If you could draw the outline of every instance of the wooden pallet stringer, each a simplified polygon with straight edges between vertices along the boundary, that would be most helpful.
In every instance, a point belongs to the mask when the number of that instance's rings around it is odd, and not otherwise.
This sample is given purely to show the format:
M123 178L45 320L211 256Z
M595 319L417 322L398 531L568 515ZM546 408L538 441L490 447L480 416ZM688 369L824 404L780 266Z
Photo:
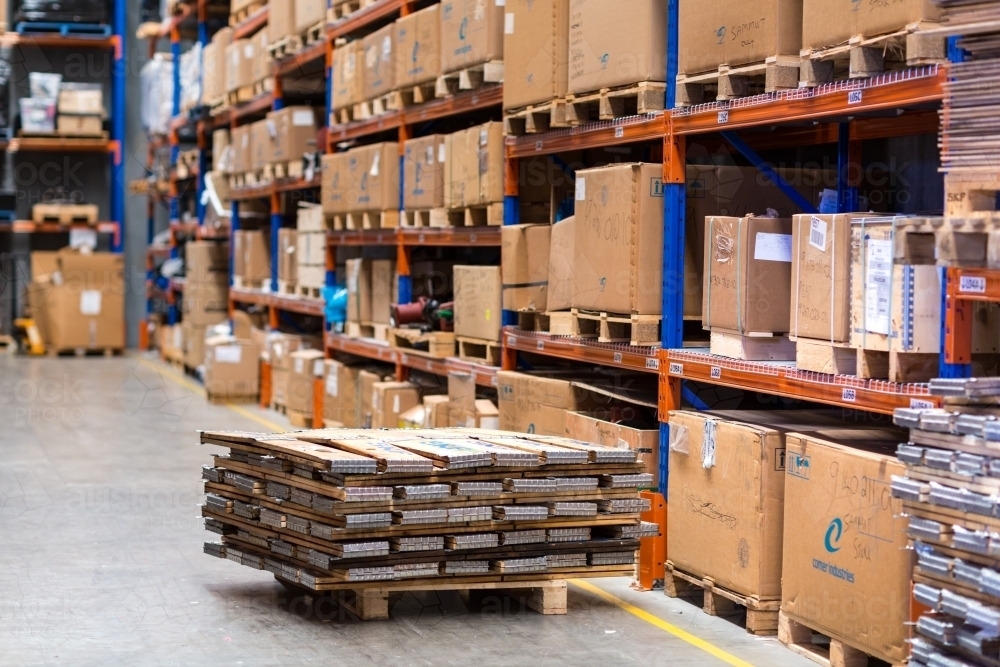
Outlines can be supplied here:
M502 83L504 79L504 61L491 61L475 65L439 76L435 83L434 95L438 98L443 98L455 95L462 91L475 90L487 84Z
M677 79L677 106L682 107L697 105L707 101L709 91L714 87L716 94L715 101L726 101L762 92L772 92L797 88L799 84L799 58L794 56L771 56L763 62L735 66L721 65L717 70L698 74L678 74Z
M778 617L778 638L780 643L793 652L824 667L868 667L869 654L851 646L837 638L829 637L829 647L813 642L814 629L790 617L782 610ZM816 634L826 635L818 630ZM873 657L885 660L882 656Z
M455 337L458 344L458 355L460 359L485 364L491 366L500 366L502 350L502 346L500 342L466 337Z
M599 120L613 120L629 116L641 115L664 110L666 84L661 82L641 82L629 86L614 88L605 88L591 93L567 95L564 101L564 107L561 111L564 115L565 123L571 126L579 125Z
M655 345L660 342L660 329L661 317L656 315L620 314L601 312L591 312L575 308L570 311L573 322L572 335L582 338L596 339L599 343L625 343L636 346L646 346Z
M677 598L693 588L701 588L704 594L703 611L710 616L731 616L739 613L736 607L744 607L746 611L746 629L749 634L758 635L774 635L778 633L778 619L780 600L761 600L754 596L745 596L716 586L713 579L709 577L700 577L678 570L668 560L664 583L665 593L668 597Z

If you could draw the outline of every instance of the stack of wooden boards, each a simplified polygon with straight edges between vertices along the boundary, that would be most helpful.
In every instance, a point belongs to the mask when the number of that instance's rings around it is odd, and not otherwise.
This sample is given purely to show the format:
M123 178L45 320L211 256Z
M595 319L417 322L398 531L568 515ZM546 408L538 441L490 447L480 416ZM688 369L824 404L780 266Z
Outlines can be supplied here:
M494 588L578 577L632 576L640 537L657 536L658 527L639 521L650 502L640 497L637 489L650 486L652 479L631 450L606 448L561 438L471 429L392 431L329 429L278 435L203 431L200 442L230 448L203 470L207 499L203 509L207 530L222 535L222 541L204 544L208 554L273 573L280 581L314 591L355 590L361 607L365 589L374 589L385 601L389 588L433 589L440 584L474 589L482 583ZM383 611L358 611L362 618L384 616Z
M909 518L910 543L918 558L913 577L914 600L930 609L916 622L916 635L912 642L911 665L950 665L995 664L1000 656L998 629L1000 622L1000 549L1000 427L998 404L1000 385L996 379L933 380L931 392L945 397L946 409L898 409L894 417L897 424L911 429L909 443L899 446L897 457L907 465L906 475L893 478L893 495L902 499Z

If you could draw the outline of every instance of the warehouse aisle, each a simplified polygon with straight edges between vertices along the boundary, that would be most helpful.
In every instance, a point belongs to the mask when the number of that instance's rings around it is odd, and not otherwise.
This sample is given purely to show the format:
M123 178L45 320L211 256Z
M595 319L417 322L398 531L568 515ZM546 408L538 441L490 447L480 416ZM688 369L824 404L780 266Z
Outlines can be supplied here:
M200 465L209 462L210 450L195 445L197 428L257 430L288 425L280 415L251 406L233 408L208 405L196 385L157 361L138 356L110 359L29 359L0 356L0 592L0 666L69 665L183 666L344 664L481 665L577 665L581 664L806 666L813 664L782 648L774 639L751 638L733 623L705 616L691 604L629 590L627 580L606 580L571 586L569 615L555 618L492 604L471 612L456 594L409 596L394 601L393 621L366 624L341 618L336 609L309 608L293 601L270 576L202 555L201 546L206 537L196 504L201 502Z

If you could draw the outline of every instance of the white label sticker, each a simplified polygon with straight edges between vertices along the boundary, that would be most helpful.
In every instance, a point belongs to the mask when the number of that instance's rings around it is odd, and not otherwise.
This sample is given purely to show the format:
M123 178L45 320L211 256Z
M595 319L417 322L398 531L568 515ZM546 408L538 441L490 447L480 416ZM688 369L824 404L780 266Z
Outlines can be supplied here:
M710 370L710 377L717 380L722 378L722 371L721 367L713 366Z
M85 248L95 249L97 245L97 233L95 229L87 228L71 228L69 236L69 244L71 248Z
M515 336L508 336L507 343L508 347L514 347L516 346L517 340Z
M544 341L537 341L536 348L537 350L542 351L545 349L545 345Z
M656 358L647 358L645 364L646 369L651 370L659 370L659 360Z
M792 235L758 232L756 236L754 258L756 260L784 262L790 263L792 259Z
M868 243L865 290L865 328L868 332L886 335L890 334L890 319L891 287L893 254L892 241L888 240L869 240Z
M381 153L375 153L369 174L373 177L377 177L380 172L380 161Z
M684 365L676 363L671 363L668 370L671 375L683 375L684 371Z
M100 290L82 290L80 297L80 314L87 316L99 316L101 313L102 299L102 294Z
M828 225L826 221L816 217L812 217L810 225L809 244L816 248L822 252L826 252L827 232Z
M623 126L619 126L615 128L615 139L619 139L624 137L624 128Z
M254 47L252 43L249 43L244 46L244 58L252 60L254 57Z
M623 359L623 355L619 352L615 352L614 355L613 359L614 363L619 364L617 363L622 363Z
M496 375L492 375L494 376L491 376L491 386L498 386L498 378Z
M392 43L391 36L387 36L383 38L382 50L382 54L383 60L388 60L391 55L392 49Z
M397 415L400 411L401 403L401 398L399 394L394 394L393 401L393 407L392 412Z
M438 162L442 164L446 162L447 151L445 142L438 145Z
M480 129L480 147L486 147L489 142L489 133L487 128Z
M425 151L424 160L425 164L430 165L434 165L434 150L433 146L428 146Z
M327 395L335 398L339 396L339 373L335 371L329 374L326 379L325 388Z
M324 362L321 358L314 361L313 370L313 375L316 377L322 377L324 370Z
M504 33L510 35L514 34L515 30L515 15L508 11L505 15L505 20Z
M850 91L848 95L848 104L853 105L860 104L863 100L863 91L859 90L854 91Z
M308 110L295 110L292 115L292 125L297 127L312 126L314 122L313 112Z
M936 408L936 404L932 401L917 399L910 399L910 409L932 409Z
M300 358L295 358L294 369L295 374L299 375L303 373L304 369L304 359Z
M238 345L223 345L215 348L215 360L217 363L230 364L240 364L242 359L242 347Z
M716 462L716 422L712 420L705 421L703 432L702 457L702 465L704 469L709 469L715 466Z
M971 293L984 294L986 291L986 277L965 276L961 276L959 290L963 293Z
M582 177L576 178L575 191L575 201L586 201L586 180Z
M855 389L847 388L842 389L842 401L854 403L857 399L857 394Z
M505 6L505 0L495 0L495 6Z
M727 124L729 121L729 110L718 111L717 122L719 124Z

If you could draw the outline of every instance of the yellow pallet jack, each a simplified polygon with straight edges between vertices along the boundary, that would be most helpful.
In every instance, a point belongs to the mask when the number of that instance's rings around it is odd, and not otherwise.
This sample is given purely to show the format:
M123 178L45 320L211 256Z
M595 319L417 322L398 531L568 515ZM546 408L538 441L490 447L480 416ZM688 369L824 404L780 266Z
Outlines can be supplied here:
M15 331L22 334L22 347L27 354L35 356L42 356L46 354L45 346L36 323L33 319L27 318L19 318L14 321Z

